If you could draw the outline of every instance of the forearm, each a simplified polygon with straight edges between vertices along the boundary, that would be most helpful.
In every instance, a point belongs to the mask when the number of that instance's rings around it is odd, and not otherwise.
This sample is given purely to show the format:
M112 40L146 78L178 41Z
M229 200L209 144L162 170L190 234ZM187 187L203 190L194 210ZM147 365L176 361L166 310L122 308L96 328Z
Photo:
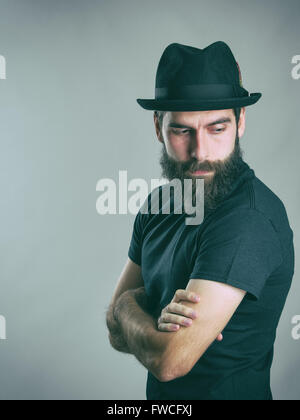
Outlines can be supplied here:
M123 335L123 332L119 322L114 315L114 309L115 305L111 304L108 309L106 315L106 324L109 331L109 339L110 343L114 349L121 352L128 353L132 354ZM156 307L150 307L149 303L144 287L140 287L142 288L134 289L134 297L138 305L147 313L154 315L156 310Z
M129 290L120 296L114 308L114 315L120 326L125 340L129 349L130 353L134 354L139 361L152 373L160 379L163 363L163 356L169 341L170 335L164 332L160 332L157 328L157 321L138 304L139 298L139 294L135 295L135 290Z
M115 319L114 314L114 306L110 305L106 314L106 324L109 331L109 340L111 345L115 350L126 353L131 353L125 340L124 339L122 330L120 325L118 321Z

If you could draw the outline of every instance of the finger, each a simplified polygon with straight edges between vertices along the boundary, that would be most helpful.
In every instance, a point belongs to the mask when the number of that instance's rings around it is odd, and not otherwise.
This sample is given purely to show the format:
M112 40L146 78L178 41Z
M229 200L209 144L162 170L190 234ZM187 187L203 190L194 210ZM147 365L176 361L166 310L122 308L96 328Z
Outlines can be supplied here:
M185 317L193 319L197 318L198 314L195 310L183 304L175 303L171 303L165 307L162 311L162 315L166 313L172 313L180 315L182 315Z
M172 302L177 302L177 303L181 301L187 301L196 302L196 303L200 301L200 296L193 292L188 291L184 289L178 289L175 293L174 298L173 296Z
M158 322L161 323L165 323L176 324L184 326L189 326L191 325L193 321L191 319L177 315L169 313L165 313L159 318Z
M174 332L179 330L180 328L180 326L176 324L164 323L163 322L158 324L158 329L161 331L170 332Z
M223 339L223 335L220 333L217 338L217 341L222 341Z

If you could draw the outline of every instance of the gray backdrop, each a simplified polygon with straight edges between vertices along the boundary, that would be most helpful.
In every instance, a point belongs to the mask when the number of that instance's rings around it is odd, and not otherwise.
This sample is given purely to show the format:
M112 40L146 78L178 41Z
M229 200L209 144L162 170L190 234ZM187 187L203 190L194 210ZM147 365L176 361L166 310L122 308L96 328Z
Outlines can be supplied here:
M148 181L160 177L159 157L161 145L156 141L151 112L145 111L136 104L137 97L153 98L156 67L163 50L172 41L202 48L221 39L230 45L240 65L244 84L250 92L262 92L264 97L255 105L247 108L247 127L242 142L246 160L258 175L284 202L295 237L296 257L299 244L299 103L300 81L291 77L291 58L300 53L300 0L243 1L225 0L150 0L0 0L0 52L7 60L7 80L0 80L0 111L1 148L0 159L1 216L0 255L0 314L6 317L8 339L0 341L0 399L145 399L146 371L132 356L119 353L110 347L105 326L105 312L127 256L134 215L99 215L96 211L96 183L101 178L118 179L118 170L127 170L129 179L142 178ZM292 338L291 318L300 313L299 290L299 274L297 265L293 283L278 329L272 375L272 388L275 399L300 399L300 341Z

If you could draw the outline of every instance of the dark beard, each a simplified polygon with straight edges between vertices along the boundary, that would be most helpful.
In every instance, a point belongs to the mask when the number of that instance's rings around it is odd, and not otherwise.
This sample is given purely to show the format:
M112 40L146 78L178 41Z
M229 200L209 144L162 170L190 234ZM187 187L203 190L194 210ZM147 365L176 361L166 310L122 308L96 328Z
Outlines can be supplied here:
M168 155L164 142L160 159L160 163L162 170L162 176L170 181L176 178L180 180L184 185L184 179L192 179L192 203L194 207L196 203L196 178L204 179L204 215L205 217L210 213L215 210L228 194L232 187L233 182L238 178L244 163L242 150L241 150L238 136L236 136L235 145L234 149L228 157L224 160L210 161L206 161L200 164L198 162L195 158L185 162L178 162ZM214 175L209 177L201 176L196 177L187 173L188 170L193 172L198 169L210 171L214 171Z

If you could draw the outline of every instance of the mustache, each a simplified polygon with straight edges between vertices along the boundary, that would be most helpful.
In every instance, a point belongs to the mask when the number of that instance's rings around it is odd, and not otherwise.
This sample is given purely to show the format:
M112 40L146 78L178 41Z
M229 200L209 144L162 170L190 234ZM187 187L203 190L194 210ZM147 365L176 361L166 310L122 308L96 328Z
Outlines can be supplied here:
M191 160L193 161L184 162L186 163L182 164L182 170L185 171L189 171L193 172L198 171L212 171L218 169L218 168L222 162L221 161L217 161L213 162L205 161L200 163L197 161Z

